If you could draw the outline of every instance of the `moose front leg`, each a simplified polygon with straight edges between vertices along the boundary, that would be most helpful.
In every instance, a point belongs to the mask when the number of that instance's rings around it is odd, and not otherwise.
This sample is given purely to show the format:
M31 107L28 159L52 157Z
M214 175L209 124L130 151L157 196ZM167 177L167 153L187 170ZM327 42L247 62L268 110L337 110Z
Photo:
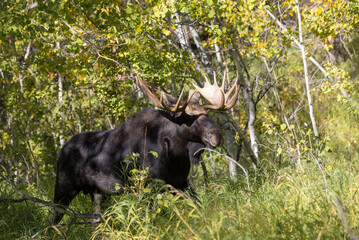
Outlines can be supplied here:
M93 193L91 196L92 203L93 207L93 211L95 218L96 216L101 214L101 203L103 199L103 194L97 193Z

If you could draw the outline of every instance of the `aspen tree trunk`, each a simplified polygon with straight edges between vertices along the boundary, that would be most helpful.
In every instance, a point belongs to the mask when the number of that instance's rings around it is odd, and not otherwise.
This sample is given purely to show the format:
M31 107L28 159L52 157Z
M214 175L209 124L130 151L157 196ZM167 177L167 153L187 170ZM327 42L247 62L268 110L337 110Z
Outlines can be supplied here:
M223 125L224 129L225 136L227 149L229 156L234 159L235 153L234 141L232 132L231 131L231 127L224 114L221 115L222 119L222 122L226 123ZM234 161L229 161L228 166L229 170L229 174L232 181L235 181L237 176L237 167ZM223 66L222 59L220 54L220 50L218 46L216 40L214 43L216 53L216 57L218 62L221 66ZM233 117L233 112L231 109L229 115Z
M188 41L187 34L185 30L182 25L182 23L180 19L180 15L177 11L173 16L173 17L175 20L176 29L173 30L177 37L177 40L180 46L181 47L191 54L192 58L196 59L194 54L189 47Z
M245 102L248 109L248 128L250 137L251 147L252 150L257 162L258 158L258 152L259 152L257 136L256 137L254 122L255 124L256 116L256 107L255 103L253 99L253 94L250 83L249 79L247 77L247 81L245 81L244 77L240 63L240 57L237 48L235 48L235 49L231 51L233 59L235 63L237 70L239 73L239 81L244 93Z
M222 115L222 122L225 122L224 126L223 124L224 130L226 143L227 147L228 155L232 158L234 159L235 153L234 141L233 136L230 129L230 125L225 116L226 115ZM237 178L237 167L235 162L233 161L229 161L228 164L229 170L229 174L232 181L235 181ZM227 113L232 116L232 110L231 113Z
M201 71L201 68L200 68L194 53L189 45L187 35L182 25L183 24L188 27L188 32L192 37L199 53L201 65L205 67L206 72L209 78L213 82L213 71L210 66L210 62L208 57L203 46L200 38L191 20L187 14L183 15L183 20L181 24L180 20L180 14L176 13L175 15L176 19L176 23L178 30L175 32L178 36L179 42L182 47L191 53L192 58L196 61L198 70ZM228 152L231 157L235 156L234 155L234 151L233 138L232 134L230 130L230 126L227 122L224 127L225 138ZM229 170L231 179L235 181L237 173L236 170L236 165L231 160L229 163ZM226 122L228 121L223 114L221 121ZM217 54L218 61L222 62L219 54ZM219 53L218 45L216 45L217 52Z
M182 24L183 24L180 20L180 14L177 12L174 16L177 28L178 29L174 31L176 34L181 47L191 54L193 60L194 59L195 60L197 68L198 71L201 72L201 69L195 56L195 55L190 47L187 35L187 33L183 27ZM185 19L185 23L188 27L189 29L188 33L189 32L192 36L198 49L200 49L201 61L203 66L209 66L209 61L199 36L193 25L193 24L187 14L182 17ZM201 161L201 166L203 170L205 179L205 183L207 184L208 180L208 175L207 170L205 164ZM213 79L213 75L212 71L211 70L210 72L208 67L206 67L206 70L211 79ZM212 160L213 162L213 158L211 158Z
M319 137L319 135L316 124L314 113L313 104L310 91L309 77L307 63L305 49L305 47L303 43L302 29L301 22L300 5L299 0L296 0L296 4L298 17L298 27L299 37L299 41L301 44L299 46L301 51L303 63L304 72L307 96L309 108L310 118L312 123L312 127L314 132L315 137Z
M63 145L64 147L65 141L63 137L62 124L61 124L63 121L63 114L62 110L63 102L63 79L62 75L58 72L57 75L58 73L58 100L60 109L59 111L60 119L60 123L59 136L60 146L62 149ZM61 45L60 47L60 42L56 42L56 49L57 47L60 52Z
M201 71L201 65L205 66L206 71L212 81L213 78L213 74L211 70L210 72L208 57L204 54L203 56L202 52L205 53L205 52L203 46L197 33L195 29L194 28L193 24L187 15L183 17L184 21L181 21L181 17L182 15L177 12L173 16L174 19L175 17L175 22L177 29L172 30L177 36L180 47L181 47L189 53L196 64L196 68L200 73ZM200 49L201 53L201 64L197 61L196 55L191 48L187 36L189 34L191 34L194 40L197 47L198 48L202 48Z
M58 93L58 100L60 108L59 114L60 116L60 122L64 121L63 120L63 113L61 108L63 104L63 78L59 72L58 74L58 88L59 86ZM62 127L60 127L59 134L60 147L62 148L64 146L65 142L64 137L63 139L63 134Z
M200 53L200 59L203 66L205 66L206 72L213 84L214 78L213 71L215 71L210 68L210 63L207 55L201 41L199 36L193 25L187 14L186 16L185 14L184 18L189 27L189 32L194 40L196 46ZM225 123L224 126L224 131L228 154L233 158L234 154L234 150L233 137L231 132L229 123ZM231 161L229 161L229 169L230 177L234 182L236 179L237 173L236 168L236 164ZM223 63L222 62L220 55L217 55L219 63ZM222 115L222 122L226 122L224 115ZM216 44L217 48L219 47ZM211 169L214 170L216 169Z
M30 40L27 47L25 52L24 55L23 60L18 59L19 63L19 69L20 67L19 75L19 79L20 89L21 93L24 93L23 84L24 76L23 78L22 72L26 70L26 61L30 54L31 49L32 45L32 40ZM16 53L15 39L14 42L14 47Z
M210 65L210 62L208 57L206 53L201 40L191 20L186 13L183 17L185 22L185 24L187 24L189 28L189 32L191 35L200 54L200 59L202 64L205 68L207 74L213 83L213 71Z

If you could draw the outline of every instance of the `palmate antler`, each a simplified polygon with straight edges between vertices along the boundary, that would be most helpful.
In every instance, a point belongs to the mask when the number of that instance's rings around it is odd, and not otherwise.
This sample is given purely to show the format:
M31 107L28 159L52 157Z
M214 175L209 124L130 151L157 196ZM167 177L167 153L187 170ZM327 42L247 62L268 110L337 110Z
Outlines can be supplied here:
M197 90L205 99L209 101L211 105L204 105L203 107L210 109L221 110L227 110L233 107L238 97L238 91L239 89L237 84L238 80L238 73L237 75L235 83L233 85L227 93L225 93L225 87L226 73L224 73L224 78L223 78L221 87L219 87L216 80L216 75L214 71L214 84L212 85L207 77L205 77L206 82L204 83L204 87L202 88L195 84L193 84L194 86ZM234 89L236 89L231 99L229 99L230 96Z

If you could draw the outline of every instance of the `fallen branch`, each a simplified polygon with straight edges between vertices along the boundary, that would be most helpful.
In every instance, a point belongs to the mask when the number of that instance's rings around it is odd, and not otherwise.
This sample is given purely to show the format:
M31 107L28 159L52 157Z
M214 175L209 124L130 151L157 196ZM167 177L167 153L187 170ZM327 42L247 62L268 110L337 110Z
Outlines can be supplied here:
M17 194L21 195L21 198L15 199L4 198L0 198L0 203L3 202L10 202L17 203L25 201L31 201L35 203L39 203L51 208L55 210L59 213L62 213L68 215L73 219L80 218L98 218L102 219L100 214L87 214L75 213L74 211L67 207L68 208L63 208L58 205L52 203L35 197L30 196L20 191L15 184L15 183L10 180L9 175L6 170L2 165L1 167L4 171L7 174L5 175L1 172L0 171L0 176L4 179L11 185L13 189Z

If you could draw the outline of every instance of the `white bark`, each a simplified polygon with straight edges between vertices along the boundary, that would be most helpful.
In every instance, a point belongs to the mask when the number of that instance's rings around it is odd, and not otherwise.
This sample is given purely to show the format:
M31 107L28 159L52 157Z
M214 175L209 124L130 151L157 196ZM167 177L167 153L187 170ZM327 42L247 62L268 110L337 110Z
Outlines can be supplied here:
M201 65L205 67L206 73L213 82L213 71L210 67L210 62L208 57L203 46L199 36L191 20L187 15L183 15L184 23L188 28L188 33L191 35L199 53ZM196 57L189 45L187 37L186 38L187 33L185 32L181 22L179 22L179 15L177 12L175 16L176 20L177 29L175 32L179 40L178 40L182 48L183 48L191 53L193 58L197 62ZM224 132L226 137L225 138L227 142L228 152L233 158L234 154L233 137L230 131L230 125L226 124ZM237 174L236 163L229 161L229 170L231 179L235 181ZM216 44L218 62L222 62L222 59L220 58L219 49ZM197 65L197 69L200 71L201 69ZM225 123L227 119L223 118L223 120Z
M61 119L60 122L64 121L63 120L63 114L62 110L63 102L63 78L61 74L61 73L58 72L58 101L60 109L59 111L60 119ZM63 133L62 128L60 125L59 136L60 146L62 149L63 145L64 147L65 141L63 137ZM61 45L60 47L60 42L56 42L56 49L57 47L60 52Z
M241 139L243 142L244 148L248 155L251 159L255 167L258 161L258 159L255 155L253 151L250 143L249 143L244 131L241 130L237 123L233 118L228 112L224 112L224 114L227 118L227 120L228 120L239 135Z
M230 125L227 121L226 117L223 114L222 117L222 122L225 122L225 123L223 126L224 127L224 131L227 148L227 150L229 157L234 158L235 149L234 146L233 137L230 129ZM229 174L232 181L236 181L237 177L237 167L235 162L234 161L230 161L228 162ZM232 116L229 112L228 115L230 115Z
M172 31L176 34L176 35L178 39L177 39L180 46L181 47L191 54L192 58L194 58L194 53L190 50L187 37L187 34L181 23L180 16L178 12L176 12L173 17L175 20L175 24L177 28Z
M63 78L59 72L58 74L58 88L59 86L58 93L58 100L60 108L59 112L61 120L59 121L62 122L63 120L63 113L61 108L63 105ZM63 137L63 132L61 126L60 128L59 133L59 138L61 149L64 146L65 142L64 138Z
M306 88L307 96L308 101L310 118L312 123L312 127L314 132L315 137L319 137L319 134L317 128L315 119L314 112L313 104L310 91L310 87L308 70L306 57L305 48L303 41L302 26L301 22L300 5L299 0L296 0L296 4L298 20L298 28L299 40L301 44L299 46L301 51L303 63L303 67L305 79Z
M214 41L214 45L216 54L217 61L218 61L221 66L222 64L222 60L220 52L220 48L219 48L215 37Z
M246 82L245 80L242 72L242 68L239 62L240 57L238 51L236 50L232 50L234 51L231 51L233 59L235 63L237 70L239 73L239 80L241 87L242 85L245 100L247 108L248 108L248 128L250 137L251 147L251 148L256 159L257 161L258 157L258 154L259 150L258 145L258 141L256 136L254 122L255 124L256 116L256 107L255 103L253 99L253 93L251 88L249 78Z
M213 80L213 72L211 68L210 67L210 62L201 41L199 36L190 18L186 15L183 16L183 21L181 22L180 16L179 12L174 15L176 22L177 29L174 30L174 33L177 35L179 43L180 43L181 47L191 54L192 58L193 59L194 59L196 63L196 67L199 72L201 72L201 68L196 58L195 54L190 47L186 32L182 25L186 25L187 26L189 30L188 31L191 35L198 50L200 55L200 59L202 64L205 68L207 75L211 78L209 79Z
M226 116L222 115L222 122L224 122L224 130L227 148L228 153L231 158L234 158L235 154L235 150L233 142L233 135L231 132L229 123L225 123L227 122ZM231 161L228 162L229 173L231 180L234 181L237 179L237 167L235 162ZM216 57L219 64L222 65L222 59L220 54L220 50L218 46L216 41L215 40L214 44L216 52ZM231 110L229 116L233 117L233 113Z
M175 23L177 28L172 31L176 34L176 35L178 39L178 42L180 46L181 47L190 54L193 60L195 61L196 65L196 69L200 72L201 72L201 68L200 65L197 60L195 54L190 47L187 35L188 33L185 29L182 22L181 23L180 14L177 12L176 12L173 17L175 18Z
M203 46L200 38L195 28L194 27L193 23L190 19L187 14L183 16L185 17L184 18L185 22L188 26L189 27L189 31L192 36L197 48L198 48L200 54L200 58L203 65L207 68L208 68L210 62Z

